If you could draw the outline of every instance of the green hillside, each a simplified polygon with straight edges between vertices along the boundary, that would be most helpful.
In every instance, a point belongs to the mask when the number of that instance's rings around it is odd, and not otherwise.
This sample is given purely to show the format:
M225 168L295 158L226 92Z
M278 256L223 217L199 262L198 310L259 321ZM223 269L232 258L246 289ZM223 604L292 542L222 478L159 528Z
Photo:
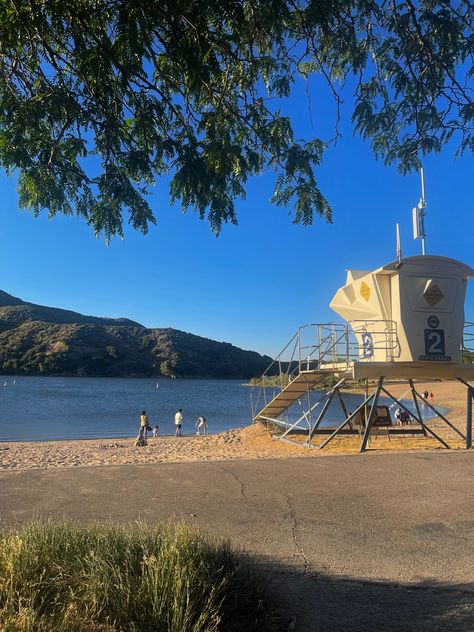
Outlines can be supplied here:
M240 349L228 343L218 342L170 328L162 329L148 329L132 320L93 317L66 310L27 303L0 290L0 372L7 374L122 377L149 377L158 376L248 378L261 374L271 362L271 358L253 352Z

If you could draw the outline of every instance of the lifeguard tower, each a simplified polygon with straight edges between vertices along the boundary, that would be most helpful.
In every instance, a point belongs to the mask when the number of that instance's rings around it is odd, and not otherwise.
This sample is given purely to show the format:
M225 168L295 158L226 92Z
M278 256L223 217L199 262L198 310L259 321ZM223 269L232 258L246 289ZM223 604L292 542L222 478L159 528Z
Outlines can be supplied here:
M300 328L262 376L256 397L252 397L253 419L279 428L279 438L288 440L293 432L307 433L306 446L324 448L337 434L357 432L361 434L360 451L365 452L373 426L384 425L391 431L390 414L386 420L379 404L380 395L387 396L403 410L408 412L423 434L432 436L444 446L449 447L422 416L424 406L451 428L470 449L472 440L472 403L474 391L468 380L474 380L474 356L469 349L474 327L471 323L465 323L464 304L468 279L474 278L474 268L448 257L420 255L402 259L399 248L399 259L371 272L356 270L348 271L345 285L336 292L330 304L331 308L345 319L346 323L309 324ZM466 433L462 432L416 390L414 379L459 379L467 388ZM341 389L347 380L365 380L366 388L364 400L353 412L349 411ZM407 381L413 402L413 410L408 411L405 403L392 395L385 384L387 378ZM341 423L329 432L321 426L332 400L340 401ZM311 393L319 382L332 376L332 384L315 403ZM313 446L313 438L319 434L330 434L319 446ZM300 408L296 419L289 417L288 411L293 405ZM376 384L370 393L369 381Z
M444 257L434 256L415 256L386 265L372 272L348 271L345 285L337 291L329 306L349 323L358 343L359 353L358 363L363 362L363 372L370 371L373 378L379 370L383 370L386 376L400 377L405 370L415 377L418 373L423 377L457 377L469 374L470 368L461 363L464 323L464 303L468 279L474 277L474 270L461 262Z

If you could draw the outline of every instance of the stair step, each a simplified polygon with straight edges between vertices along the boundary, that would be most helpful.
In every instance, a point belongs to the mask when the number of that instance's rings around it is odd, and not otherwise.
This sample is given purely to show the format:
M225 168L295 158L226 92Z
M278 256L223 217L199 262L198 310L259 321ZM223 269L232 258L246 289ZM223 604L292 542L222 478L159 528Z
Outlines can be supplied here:
M307 371L299 373L283 390L276 394L274 398L257 414L255 418L264 417L270 415L277 416L286 410L292 403L297 401L301 396L307 393L308 386L312 386L320 381L329 373L315 370L313 371Z

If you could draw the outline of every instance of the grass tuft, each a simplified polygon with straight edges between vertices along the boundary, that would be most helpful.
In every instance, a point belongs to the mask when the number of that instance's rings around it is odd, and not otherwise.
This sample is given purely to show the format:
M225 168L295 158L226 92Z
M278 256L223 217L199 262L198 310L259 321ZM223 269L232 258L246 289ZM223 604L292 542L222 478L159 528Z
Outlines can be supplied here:
M273 632L279 628L275 605L269 594L268 583L255 569L250 561L232 552L227 544L212 542L184 524L173 527L162 525L152 528L144 524L125 527L96 524L83 525L67 522L54 523L35 521L27 524L19 529L0 533L0 629L4 632L224 632Z

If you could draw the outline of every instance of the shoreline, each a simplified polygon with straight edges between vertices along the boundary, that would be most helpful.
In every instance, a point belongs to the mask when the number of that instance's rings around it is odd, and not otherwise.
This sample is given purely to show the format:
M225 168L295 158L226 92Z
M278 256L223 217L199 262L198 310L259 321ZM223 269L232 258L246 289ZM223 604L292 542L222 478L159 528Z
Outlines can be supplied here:
M0 471L18 471L32 469L52 469L98 465L113 465L240 460L304 458L317 458L325 455L344 454L358 454L359 436L338 436L323 450L314 449L275 440L257 423L216 434L201 435L189 434L179 438L171 434L149 437L147 447L134 447L136 437L114 438L60 439L41 441L0 441ZM465 387L457 381L444 382L418 382L419 390L428 390L434 393L433 405L450 411L445 416L463 432L465 428L465 408L466 402ZM393 437L379 436L372 441L369 452L406 452L414 450L436 450L443 449L435 439L424 437ZM452 449L464 449L463 441L438 418L427 421L446 440ZM389 388L395 397L400 397L407 389L407 383L391 382Z
M43 443L47 444L52 442L65 443L63 442L90 441L120 441L124 440L131 441L135 441L138 435L134 434L135 435L106 436L88 437L66 438L40 439L32 439L28 440L20 439L16 440L0 439L0 452L2 445L19 444L17 443L28 444ZM178 438L173 434L160 433L158 437L152 437L150 433L147 438L149 440L159 439ZM197 434L185 434L181 435L181 439L187 439L199 436ZM200 436L216 436L226 431L219 433L210 433ZM248 426L243 426L241 427L228 429L231 430L239 430Z

